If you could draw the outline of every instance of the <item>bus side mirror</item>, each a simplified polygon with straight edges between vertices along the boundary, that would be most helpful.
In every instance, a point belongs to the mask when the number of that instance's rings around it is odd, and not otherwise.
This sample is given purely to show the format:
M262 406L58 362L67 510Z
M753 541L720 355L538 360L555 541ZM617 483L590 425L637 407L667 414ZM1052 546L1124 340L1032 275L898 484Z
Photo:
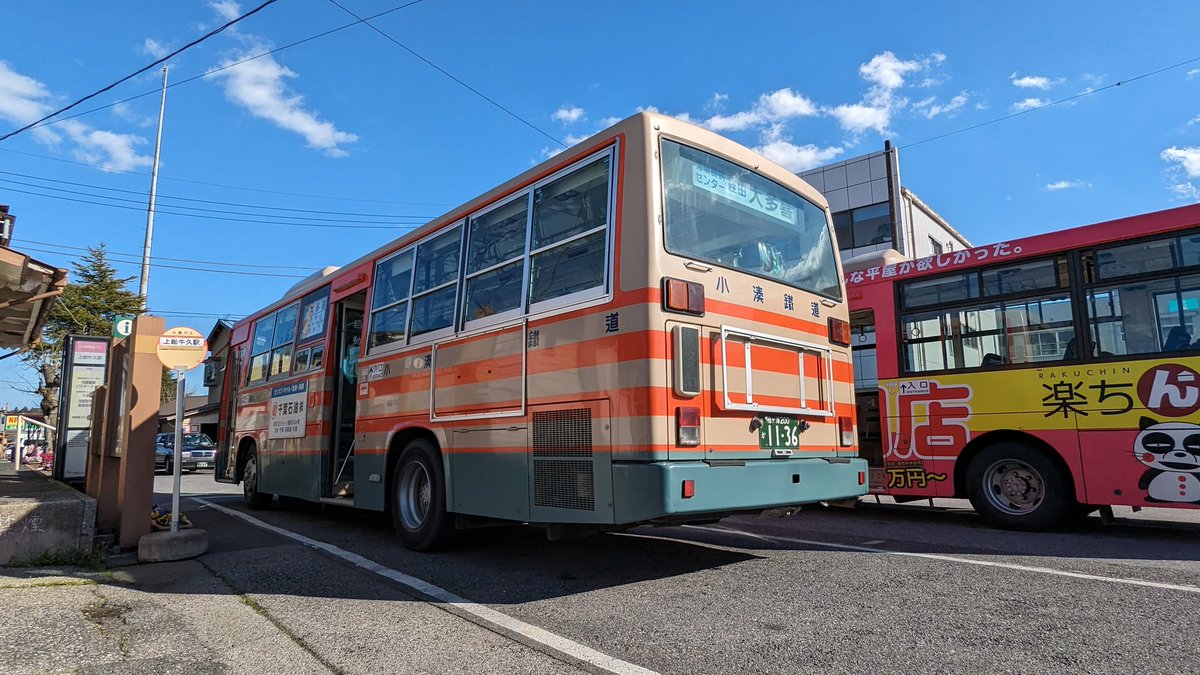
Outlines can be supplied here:
M213 387L218 383L219 375L222 370L221 357L211 357L205 361L204 366L203 383L205 387Z

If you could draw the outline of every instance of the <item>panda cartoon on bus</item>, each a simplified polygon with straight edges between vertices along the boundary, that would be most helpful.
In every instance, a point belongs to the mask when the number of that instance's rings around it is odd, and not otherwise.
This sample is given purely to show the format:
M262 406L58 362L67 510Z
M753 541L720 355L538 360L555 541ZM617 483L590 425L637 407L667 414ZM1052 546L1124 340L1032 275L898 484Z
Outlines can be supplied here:
M1187 503L1200 504L1200 425L1182 422L1159 422L1147 417L1142 417L1140 425L1141 430L1135 440L1133 451L1136 458L1147 467L1137 485L1148 493L1145 501L1163 503Z

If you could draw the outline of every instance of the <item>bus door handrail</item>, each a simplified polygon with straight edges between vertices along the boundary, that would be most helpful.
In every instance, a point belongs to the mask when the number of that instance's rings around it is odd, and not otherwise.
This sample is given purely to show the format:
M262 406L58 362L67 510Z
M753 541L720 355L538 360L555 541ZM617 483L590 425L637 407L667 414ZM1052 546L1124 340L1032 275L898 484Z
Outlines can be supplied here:
M431 350L430 377L429 412L431 422L441 422L519 417L525 417L527 410L528 388L527 329L528 319L523 317L518 320L489 326L476 331L460 333L459 335L433 343ZM436 390L437 350L440 345L495 332L510 330L515 327L521 327L521 337L520 341L522 362L521 371L520 404L518 408L476 413L470 413L451 415L438 415L436 411Z
M833 376L832 351L830 347L773 335L722 325L721 330L721 352L722 384L725 409L783 413L814 416L831 417L835 414L833 408ZM754 342L787 346L797 350L799 373L799 393L800 407L771 406L753 402L753 371L751 346ZM734 403L730 397L728 362L728 339L732 336L744 338L745 403ZM817 400L822 407L810 407L805 376L805 359L807 354L817 358L819 390Z

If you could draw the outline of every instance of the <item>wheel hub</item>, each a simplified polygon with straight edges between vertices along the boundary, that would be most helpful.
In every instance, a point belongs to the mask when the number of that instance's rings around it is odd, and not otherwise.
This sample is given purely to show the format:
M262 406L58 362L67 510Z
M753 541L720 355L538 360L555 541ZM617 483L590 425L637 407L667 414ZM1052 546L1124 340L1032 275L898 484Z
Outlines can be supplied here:
M1013 515L1026 515L1040 507L1045 497L1044 480L1035 468L1023 462L1015 460L1004 460L993 463L983 475L985 493L992 505L1001 511Z

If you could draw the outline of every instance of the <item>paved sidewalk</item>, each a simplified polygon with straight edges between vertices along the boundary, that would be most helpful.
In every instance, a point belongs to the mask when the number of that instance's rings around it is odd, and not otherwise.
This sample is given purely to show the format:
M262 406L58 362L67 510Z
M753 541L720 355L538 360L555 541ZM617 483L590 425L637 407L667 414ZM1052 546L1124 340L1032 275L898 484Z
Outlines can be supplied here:
M0 632L0 673L203 673L240 672L293 674L331 672L329 668L265 615L252 600L237 594L196 559L186 561L117 567L101 573L78 568L38 569L0 568L0 607L4 608L5 626Z

